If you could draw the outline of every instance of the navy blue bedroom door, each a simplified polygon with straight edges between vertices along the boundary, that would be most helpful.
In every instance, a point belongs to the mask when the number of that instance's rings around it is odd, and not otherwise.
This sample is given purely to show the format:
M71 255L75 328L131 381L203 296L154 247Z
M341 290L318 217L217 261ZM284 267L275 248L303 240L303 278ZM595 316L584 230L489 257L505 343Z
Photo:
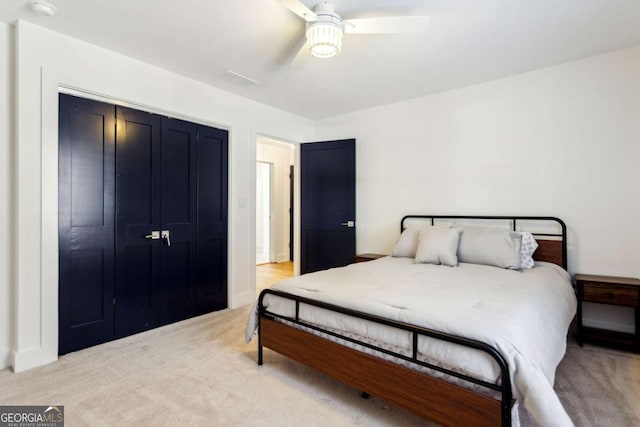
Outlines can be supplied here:
M227 306L227 171L228 133L222 130L132 109L60 94L60 191L59 195L60 239L60 354L86 347L222 308Z
M301 253L300 268L302 274L346 265L353 262L355 255L356 236L355 231L356 198L355 183L355 139L342 140L301 144Z

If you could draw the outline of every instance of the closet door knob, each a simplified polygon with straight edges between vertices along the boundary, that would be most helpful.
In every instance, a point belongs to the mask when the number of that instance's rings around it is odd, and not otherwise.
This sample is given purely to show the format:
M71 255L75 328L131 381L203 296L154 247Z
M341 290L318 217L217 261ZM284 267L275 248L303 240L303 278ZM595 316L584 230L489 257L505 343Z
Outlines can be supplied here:
M160 239L160 231L152 231L151 234L145 235L145 239L149 239L156 240Z

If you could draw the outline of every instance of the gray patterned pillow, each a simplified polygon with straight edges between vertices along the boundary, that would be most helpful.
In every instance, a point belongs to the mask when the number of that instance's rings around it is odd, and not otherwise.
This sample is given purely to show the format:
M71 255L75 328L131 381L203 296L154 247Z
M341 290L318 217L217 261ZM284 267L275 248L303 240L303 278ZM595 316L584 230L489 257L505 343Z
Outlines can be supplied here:
M527 232L521 232L522 240L520 252L521 260L521 269L529 269L533 267L535 262L532 256L538 247L539 246L532 234Z

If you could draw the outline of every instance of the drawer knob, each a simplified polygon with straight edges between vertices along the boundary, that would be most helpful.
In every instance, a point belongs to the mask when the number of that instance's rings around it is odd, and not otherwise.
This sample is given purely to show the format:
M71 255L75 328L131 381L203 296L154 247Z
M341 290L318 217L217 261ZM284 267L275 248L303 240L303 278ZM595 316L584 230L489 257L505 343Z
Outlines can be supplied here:
M608 299L609 298L613 298L614 297L614 293L611 291L610 290L607 294Z

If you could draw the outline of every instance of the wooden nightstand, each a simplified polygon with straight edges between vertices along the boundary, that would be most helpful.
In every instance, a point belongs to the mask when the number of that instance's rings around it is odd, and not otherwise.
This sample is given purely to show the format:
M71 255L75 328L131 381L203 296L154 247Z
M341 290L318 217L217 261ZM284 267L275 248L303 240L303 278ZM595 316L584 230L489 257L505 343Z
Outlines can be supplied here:
M581 347L584 340L600 344L608 345L640 352L640 280L632 278L615 277L594 275L576 274L575 278L578 292L578 342ZM635 312L635 334L626 333L584 326L582 315L582 302L587 302L620 306L633 307Z
M370 253L366 253L364 254L357 254L355 257L355 262L357 263L361 262L365 262L381 258L386 256L388 255Z

